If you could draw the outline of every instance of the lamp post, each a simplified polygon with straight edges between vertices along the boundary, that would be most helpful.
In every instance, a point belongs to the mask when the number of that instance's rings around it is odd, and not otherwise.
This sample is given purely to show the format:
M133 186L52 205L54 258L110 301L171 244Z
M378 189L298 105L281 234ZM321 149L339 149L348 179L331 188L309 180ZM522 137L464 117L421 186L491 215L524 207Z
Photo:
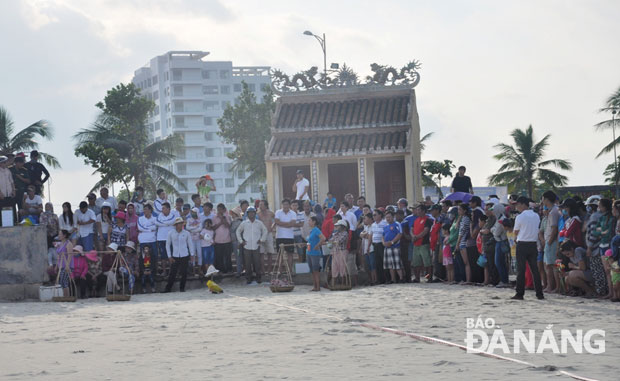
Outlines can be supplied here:
M326 54L326 43L325 34L323 33L322 37L319 36L314 34L310 31L307 30L303 32L304 35L311 36L315 37L319 43L323 52L324 64L324 77L323 81L325 87L327 84L327 75Z

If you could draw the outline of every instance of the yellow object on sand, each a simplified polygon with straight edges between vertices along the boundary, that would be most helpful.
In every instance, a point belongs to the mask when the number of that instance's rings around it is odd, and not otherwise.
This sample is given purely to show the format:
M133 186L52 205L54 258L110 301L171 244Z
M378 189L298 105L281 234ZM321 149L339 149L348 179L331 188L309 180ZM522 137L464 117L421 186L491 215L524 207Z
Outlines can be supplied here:
M216 283L211 280L208 280L206 286L207 284L207 286L211 292L216 294L223 293L223 289Z

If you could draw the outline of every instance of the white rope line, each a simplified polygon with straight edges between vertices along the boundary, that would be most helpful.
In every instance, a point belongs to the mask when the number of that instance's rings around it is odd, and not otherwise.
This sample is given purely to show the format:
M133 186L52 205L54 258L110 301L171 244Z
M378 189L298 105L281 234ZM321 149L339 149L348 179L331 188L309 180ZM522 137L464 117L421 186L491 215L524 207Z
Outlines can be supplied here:
M480 356L513 362L518 364L536 368L535 364L517 359L488 352L480 351L470 348L463 345L444 340L395 329L380 326L368 323L348 322L352 325L408 337L413 339L429 343L440 344L461 349ZM245 297L232 294L227 294L233 297L250 301L257 301L283 308L329 318L343 322L347 322L345 318L316 312L301 308L268 301L262 299ZM585 377L561 370L557 370L560 374L582 381L598 381L600 380Z

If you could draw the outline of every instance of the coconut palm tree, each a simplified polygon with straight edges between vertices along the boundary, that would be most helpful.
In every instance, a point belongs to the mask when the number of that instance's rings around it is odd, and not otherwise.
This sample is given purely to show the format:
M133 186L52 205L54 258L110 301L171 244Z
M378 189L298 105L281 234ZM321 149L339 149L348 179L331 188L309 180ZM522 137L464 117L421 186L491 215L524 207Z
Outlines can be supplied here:
M533 197L534 188L540 186L553 187L566 185L568 178L564 175L547 168L551 166L564 170L572 170L572 165L568 160L558 159L544 160L545 152L549 144L550 134L535 143L533 127L530 125L526 130L514 129L510 134L514 141L514 145L499 143L494 146L500 152L493 157L503 163L495 174L490 176L488 180L491 185L508 185L509 191L526 190L529 197Z
M108 150L106 154L89 155L98 158L99 163L105 163L105 166L99 165L95 172L101 174L101 180L94 185L93 190L98 189L107 184L121 180L129 190L128 182L134 181L136 186L141 185L153 194L156 188L162 187L169 193L179 193L174 184L179 184L183 189L187 188L181 180L171 171L166 167L172 164L177 152L183 147L183 137L178 134L174 134L155 142L149 142L147 127L143 122L134 125L130 134L125 133L126 129L117 127L123 123L114 117L101 115L90 128L81 130L72 137L77 141L75 152L88 157L88 152L97 149Z
M15 130L14 123L9 113L4 107L0 106L0 155L5 156L9 154L14 154L20 152L25 152L38 149L38 142L34 140L37 136L47 140L53 139L53 129L49 122L44 120L40 120L17 132ZM43 152L39 152L47 164L54 168L61 168L58 160L53 156Z
M613 152L615 157L617 154L616 149L620 142L620 136L617 135L616 130L618 119L620 116L620 87L614 93L610 95L606 101L605 106L598 111L602 112L612 114L612 118L598 123L594 126L597 131L604 131L613 130L613 138L611 142L603 147L601 151L597 154L596 158L598 158L605 154ZM610 180L612 184L618 184L618 166L620 166L616 160L613 165L613 173L608 173L609 167L605 170L604 175L606 176L610 176Z

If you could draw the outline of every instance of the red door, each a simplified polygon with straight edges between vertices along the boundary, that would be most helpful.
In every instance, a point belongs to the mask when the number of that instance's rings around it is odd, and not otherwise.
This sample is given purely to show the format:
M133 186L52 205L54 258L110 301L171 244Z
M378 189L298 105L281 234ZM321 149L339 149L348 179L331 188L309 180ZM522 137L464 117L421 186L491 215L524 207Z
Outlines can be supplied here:
M339 163L337 164L328 164L328 174L329 190L339 203L344 200L344 195L348 193L353 194L355 200L358 195L359 190L358 171L357 163ZM321 197L325 197L327 195L320 195Z
M395 205L398 199L406 197L405 169L404 160L396 160L392 161L379 161L374 163L376 202L376 206L378 207L390 205Z

